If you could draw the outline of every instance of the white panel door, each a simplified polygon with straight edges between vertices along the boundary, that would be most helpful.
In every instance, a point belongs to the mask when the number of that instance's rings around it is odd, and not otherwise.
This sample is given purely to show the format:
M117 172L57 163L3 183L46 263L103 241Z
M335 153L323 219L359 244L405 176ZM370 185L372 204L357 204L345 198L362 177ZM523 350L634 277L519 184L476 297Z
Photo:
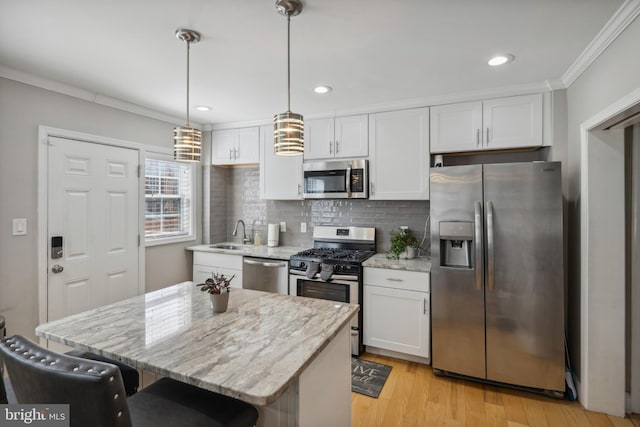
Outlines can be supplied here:
M139 183L138 172L138 151L134 150L60 138L50 137L48 149L48 302L48 322L82 311L124 299L138 294L139 261L138 250L139 217L138 212ZM63 249L61 258L52 258L51 241L52 236L62 236ZM62 267L62 271L54 272L56 266Z
M497 149L542 146L542 94L534 94L487 100L483 101L484 149Z

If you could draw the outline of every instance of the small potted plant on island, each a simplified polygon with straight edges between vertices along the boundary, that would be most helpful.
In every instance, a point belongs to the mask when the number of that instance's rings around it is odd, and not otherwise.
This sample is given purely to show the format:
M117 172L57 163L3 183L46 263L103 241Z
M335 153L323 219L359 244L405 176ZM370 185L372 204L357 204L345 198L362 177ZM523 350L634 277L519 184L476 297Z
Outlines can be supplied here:
M211 306L214 312L219 313L225 312L227 310L230 288L230 282L236 276L234 275L228 278L223 275L225 274L213 273L212 278L208 278L205 282L195 285L201 287L201 291L209 293L210 301Z
M388 257L391 259L411 259L415 258L415 248L418 243L412 231L408 228L401 228L400 231L391 231L390 235L391 237L391 246L388 252Z

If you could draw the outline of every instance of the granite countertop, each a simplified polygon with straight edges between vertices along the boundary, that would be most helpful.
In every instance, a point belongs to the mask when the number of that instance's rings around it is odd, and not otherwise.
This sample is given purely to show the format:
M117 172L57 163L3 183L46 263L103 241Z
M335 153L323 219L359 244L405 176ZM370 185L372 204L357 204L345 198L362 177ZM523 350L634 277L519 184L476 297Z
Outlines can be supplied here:
M190 281L173 286L40 325L36 329L36 335L80 349L94 352L152 372L258 405L266 405L280 397L292 383L359 310L359 306L320 299L304 298L235 288L230 294L228 311L224 313L212 313L207 293L200 292Z
M240 247L242 249L227 249L211 247L211 245L206 244L193 246L186 248L187 250L207 252L222 253L236 255L249 256L285 260L289 260L291 256L307 248L291 246L285 246L269 247L265 245L258 246L247 244L243 245L231 242L225 242L219 244L228 244Z
M431 262L430 258L424 257L407 260L403 259L398 260L388 259L386 253L377 253L377 254L363 262L363 267L383 268L390 269L424 272L430 273L431 269Z

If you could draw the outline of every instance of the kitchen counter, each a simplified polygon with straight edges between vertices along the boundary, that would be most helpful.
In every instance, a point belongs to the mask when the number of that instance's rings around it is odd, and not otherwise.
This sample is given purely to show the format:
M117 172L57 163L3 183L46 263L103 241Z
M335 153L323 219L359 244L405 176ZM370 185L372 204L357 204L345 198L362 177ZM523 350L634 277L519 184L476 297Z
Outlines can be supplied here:
M350 418L350 369L349 322L360 306L319 299L305 298L234 288L230 295L228 310L224 313L213 313L209 305L209 298L189 281L173 286L40 325L36 329L36 335L56 342L116 359L136 367L239 399L260 406L261 425L272 425L273 412L291 410L293 404L302 408L315 407L311 403L338 396L346 402L341 415ZM302 410L297 414L304 420L306 416L319 416L331 425L336 421L332 415L305 414ZM319 409L326 412L326 407L320 404ZM338 423L346 426L344 419Z
M186 248L187 250L219 253L275 259L285 260L289 260L291 256L299 252L308 248L304 247L286 246L269 247L265 245L257 246L249 244L245 244L243 245L231 242L226 242L222 244L228 244L240 247L240 249L227 249L211 247L211 245L197 245Z
M402 259L398 260L388 259L386 253L377 253L377 254L363 262L363 267L381 268L390 269L424 272L430 273L431 269L431 262L430 258L418 258L407 260Z

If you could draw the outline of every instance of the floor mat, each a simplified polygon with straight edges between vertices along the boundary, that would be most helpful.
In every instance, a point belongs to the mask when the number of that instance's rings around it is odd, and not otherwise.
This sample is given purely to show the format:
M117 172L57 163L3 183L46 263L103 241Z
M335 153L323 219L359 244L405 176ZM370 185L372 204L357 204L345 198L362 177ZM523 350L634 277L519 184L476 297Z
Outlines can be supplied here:
M377 398L381 391L392 368L391 366L381 364L365 360L354 358L352 358L352 391L372 397Z

